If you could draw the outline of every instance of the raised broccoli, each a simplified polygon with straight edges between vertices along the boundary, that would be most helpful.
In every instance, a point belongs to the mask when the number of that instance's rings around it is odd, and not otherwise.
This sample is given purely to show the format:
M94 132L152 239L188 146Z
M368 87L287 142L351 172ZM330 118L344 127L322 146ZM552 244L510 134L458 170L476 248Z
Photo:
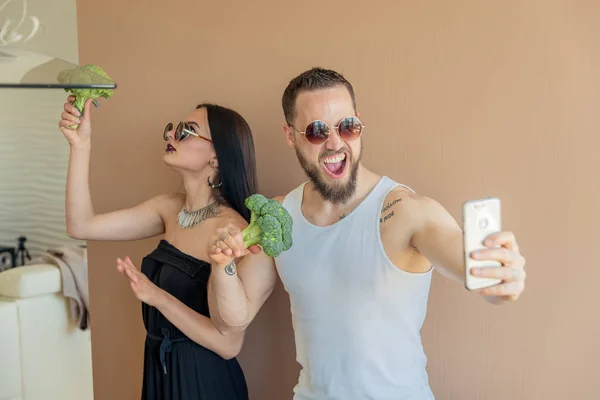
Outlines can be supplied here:
M64 84L90 84L113 85L114 81L110 78L102 68L92 64L76 67L75 68L61 71L57 77L58 82ZM113 96L114 90L106 88L65 88L65 92L69 92L75 97L75 101L71 103L83 114L85 102L91 98L95 100L100 97L108 99ZM76 129L77 125L71 128Z
M260 210L263 215L271 215L275 217L278 221L281 226L282 232L282 237L283 251L287 251L291 247L292 243L292 231L293 221L290 215L287 210L283 207L279 201L273 200L269 200Z
M285 208L277 200L270 200L259 194L254 194L246 199L245 204L251 212L251 221L247 228L242 231L244 242L246 248L253 245L260 245L263 249L265 253L271 257L277 257L281 252L289 250L292 245L292 230L293 220Z

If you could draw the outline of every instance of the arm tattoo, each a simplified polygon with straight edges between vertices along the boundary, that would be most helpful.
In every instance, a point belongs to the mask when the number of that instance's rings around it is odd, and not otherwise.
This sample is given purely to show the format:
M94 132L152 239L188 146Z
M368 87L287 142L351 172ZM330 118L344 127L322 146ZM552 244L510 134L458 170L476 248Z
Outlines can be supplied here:
M392 217L394 216L394 211L391 211L390 213L381 218L380 219L380 223L383 223L387 221Z
M397 203L401 201L402 199L403 198L398 198L389 203L383 208L382 213L384 213Z
M402 198L398 198L389 203L383 208L382 213L383 214L387 212L391 207L402 200ZM386 222L395 215L395 211L393 210L391 211L380 218L380 223L384 223Z
M233 260L225 267L225 271L229 276L236 274L236 265L235 260Z

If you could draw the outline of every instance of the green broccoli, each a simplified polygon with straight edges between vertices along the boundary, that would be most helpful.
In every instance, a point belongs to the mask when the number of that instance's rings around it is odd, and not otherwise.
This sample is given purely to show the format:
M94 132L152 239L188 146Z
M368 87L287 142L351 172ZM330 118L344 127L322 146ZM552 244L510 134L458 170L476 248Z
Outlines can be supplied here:
M76 67L75 68L61 71L57 77L58 82L64 84L91 84L114 85L114 81L110 78L102 68L92 64ZM112 97L114 90L106 88L65 88L65 91L70 93L75 96L75 100L72 104L76 107L81 114L83 114L85 104L88 99L92 98L96 106L95 99L102 97L108 99ZM77 125L71 128L76 129Z
M283 207L279 201L273 200L269 200L260 210L263 215L271 215L275 217L278 221L281 226L282 231L282 235L283 251L287 251L291 247L292 243L292 232L291 232L293 224L292 218L285 208Z
M247 228L242 231L245 247L247 248L253 245L261 245L265 253L271 257L277 257L281 252L289 250L292 245L292 231L293 221L290 215L284 207L277 200L270 200L259 194L254 194L246 199L245 204L251 212L251 218L250 223Z

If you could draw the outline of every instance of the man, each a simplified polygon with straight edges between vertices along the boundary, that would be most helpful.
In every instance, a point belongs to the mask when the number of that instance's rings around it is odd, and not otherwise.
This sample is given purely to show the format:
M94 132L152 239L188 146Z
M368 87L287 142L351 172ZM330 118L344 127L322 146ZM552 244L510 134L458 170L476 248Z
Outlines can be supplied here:
M361 163L363 125L359 119L352 85L338 72L315 67L293 79L285 90L282 101L286 122L283 128L288 145L294 149L301 166L309 179L286 196L278 198L293 217L293 247L273 260L255 246L245 251L239 226L231 224L217 231L210 242L208 251L213 263L209 286L209 299L212 319L222 333L237 332L247 327L272 292L278 273L290 298L298 362L303 366L295 389L295 400L402 399L433 399L426 371L426 358L421 344L420 331L425 316L433 266L444 275L464 284L464 265L461 229L448 212L432 199L418 195L409 188L368 170ZM493 304L516 300L525 288L524 258L520 254L513 233L503 232L489 237L488 249L472 254L472 258L501 261L504 267L473 270L476 276L503 279L502 283L478 292ZM235 258L242 258L236 267Z

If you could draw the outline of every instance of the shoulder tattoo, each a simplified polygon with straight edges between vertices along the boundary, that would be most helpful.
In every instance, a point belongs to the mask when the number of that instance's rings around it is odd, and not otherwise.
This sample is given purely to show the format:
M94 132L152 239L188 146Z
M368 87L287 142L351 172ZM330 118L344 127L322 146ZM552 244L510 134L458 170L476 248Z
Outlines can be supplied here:
M380 219L380 223L384 223L391 219L395 215L395 211L393 210L389 211L393 206L403 200L401 199L403 198L398 198L388 203L384 206L382 210Z

